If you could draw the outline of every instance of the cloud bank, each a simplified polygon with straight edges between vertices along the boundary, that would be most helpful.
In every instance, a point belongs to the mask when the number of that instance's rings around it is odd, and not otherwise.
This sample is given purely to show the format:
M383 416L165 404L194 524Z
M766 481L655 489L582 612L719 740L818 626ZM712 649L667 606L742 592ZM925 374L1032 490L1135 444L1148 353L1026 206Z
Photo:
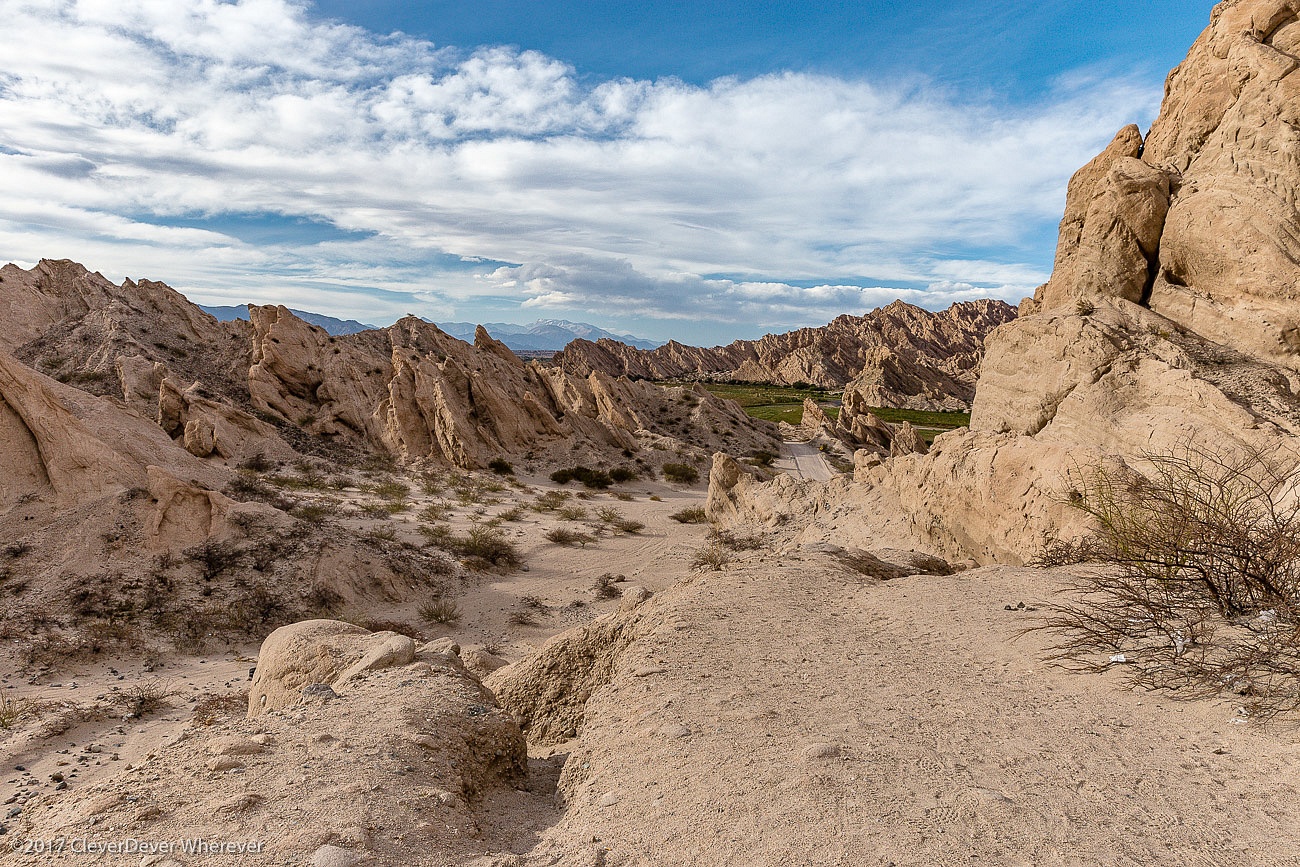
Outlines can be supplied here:
M44 256L76 258L111 275L153 276L209 300L274 300L374 321L410 311L436 318L521 306L531 312L591 312L588 317L665 336L713 327L721 335L814 323L901 297L933 307L966 297L1022 295L1044 279L1045 244L1062 208L1065 182L1123 123L1153 115L1156 97L1125 81L1072 80L1043 105L1017 108L940 93L922 81L882 83L794 73L689 85L676 80L586 82L567 64L536 52L496 46L467 51L314 19L306 6L280 0L7 0L7 53L0 67L0 258L28 262ZM287 226L266 241L248 226Z

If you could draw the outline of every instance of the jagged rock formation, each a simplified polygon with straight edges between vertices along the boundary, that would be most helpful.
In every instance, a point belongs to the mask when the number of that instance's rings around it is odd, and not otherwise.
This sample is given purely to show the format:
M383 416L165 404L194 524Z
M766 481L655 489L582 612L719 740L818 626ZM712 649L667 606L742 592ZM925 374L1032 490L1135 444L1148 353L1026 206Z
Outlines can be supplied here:
M855 481L784 492L800 505L783 511L810 517L807 538L889 539L893 544L923 546L953 559L1021 563L1049 540L1083 533L1087 525L1064 501L1083 472L1106 461L1123 461L1140 470L1146 454L1170 452L1185 442L1295 454L1300 430L1300 337L1297 279L1300 275L1300 163L1293 154L1291 120L1300 116L1300 96L1291 73L1300 65L1300 22L1295 4L1281 0L1230 0L1216 7L1211 24L1169 79L1162 112L1146 141L1130 126L1071 180L1052 279L1023 304L1019 318L988 335L969 429L937 437L930 454L859 463ZM777 493L751 485L746 501L760 520L779 509Z
M764 382L793 385L802 382L825 388L853 387L871 405L918 409L961 410L969 406L985 334L1015 317L1015 309L997 300L956 303L937 314L899 301L860 317L845 315L820 328L809 328L708 349L671 342L653 350L638 350L610 340L572 342L554 360L564 370L582 375L592 371L657 380L689 379Z
M1135 126L1123 130L1105 152L1077 174L1071 184L1053 278L1035 297L1040 310L1056 310L1073 303L1075 298L1118 297L1141 304L1204 337L1292 369L1300 368L1300 316L1296 305L1300 272L1300 161L1292 144L1300 105L1291 74L1300 64L1300 21L1293 3L1238 0L1217 5L1210 26L1195 43L1185 61L1169 75L1163 109L1144 143Z
M7 321L0 325L0 345L34 368L156 422L176 444L197 457L236 462L260 453L277 459L324 448L382 450L409 461L430 459L472 468L504 455L563 461L576 451L589 461L630 452L673 460L677 451L704 454L718 447L740 452L772 447L776 428L748 418L735 404L718 400L701 388L667 389L597 373L579 377L525 362L480 329L472 347L411 316L389 328L336 337L278 307L251 307L250 322L218 322L162 283L126 280L118 286L72 262L44 260L29 272L11 265L0 270Z
M278 307L253 308L251 323L219 323L163 284L128 280L118 286L72 262L46 260L29 271L8 265L0 273L0 401L0 537L6 541L0 559L0 630L66 656L121 645L140 649L144 639L193 650L215 637L241 640L288 621L367 607L443 587L461 573L448 555L338 530L331 520L356 513L337 496L316 502L289 494L260 477L284 461L325 487L325 473L348 473L376 452L414 463L477 468L504 456L522 471L617 464L648 475L665 462L699 462L719 447L739 453L776 449L776 426L751 420L735 403L716 399L700 386L668 388L595 374L580 378L523 361L484 333L471 347L412 317L389 328L335 338ZM358 482L329 481L336 490Z

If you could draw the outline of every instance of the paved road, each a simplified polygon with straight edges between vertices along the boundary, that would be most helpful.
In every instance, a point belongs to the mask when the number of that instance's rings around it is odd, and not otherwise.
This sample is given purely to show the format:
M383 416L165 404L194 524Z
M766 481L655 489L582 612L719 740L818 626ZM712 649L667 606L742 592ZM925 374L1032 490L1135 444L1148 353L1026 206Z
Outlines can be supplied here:
M804 479L819 480L831 480L835 474L822 453L815 447L806 443L786 442L783 450L792 458L794 465L793 474Z

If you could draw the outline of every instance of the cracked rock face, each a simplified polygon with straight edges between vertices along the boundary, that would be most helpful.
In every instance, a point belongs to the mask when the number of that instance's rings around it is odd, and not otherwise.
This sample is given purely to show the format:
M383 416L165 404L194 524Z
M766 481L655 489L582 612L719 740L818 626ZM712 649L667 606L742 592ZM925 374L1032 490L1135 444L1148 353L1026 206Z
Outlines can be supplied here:
M1116 297L1142 304L1209 339L1300 370L1300 190L1300 81L1294 73L1300 65L1300 5L1288 0L1229 0L1216 7L1210 25L1168 79L1161 113L1144 143L1136 127L1128 127L1071 181L1052 279L1036 294L1039 310L1061 309L1081 298Z

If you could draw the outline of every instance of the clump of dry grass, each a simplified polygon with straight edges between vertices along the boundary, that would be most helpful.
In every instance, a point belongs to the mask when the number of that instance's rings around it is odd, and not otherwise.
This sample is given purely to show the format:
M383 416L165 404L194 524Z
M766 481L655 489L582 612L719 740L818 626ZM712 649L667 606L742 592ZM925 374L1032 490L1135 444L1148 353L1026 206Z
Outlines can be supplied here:
M460 608L453 602L442 597L438 597L421 604L417 612L421 619L430 624L451 625L458 623L462 615Z
M548 540L556 544L570 547L575 546L584 547L588 544L596 541L594 536L562 527L550 530L544 535Z

